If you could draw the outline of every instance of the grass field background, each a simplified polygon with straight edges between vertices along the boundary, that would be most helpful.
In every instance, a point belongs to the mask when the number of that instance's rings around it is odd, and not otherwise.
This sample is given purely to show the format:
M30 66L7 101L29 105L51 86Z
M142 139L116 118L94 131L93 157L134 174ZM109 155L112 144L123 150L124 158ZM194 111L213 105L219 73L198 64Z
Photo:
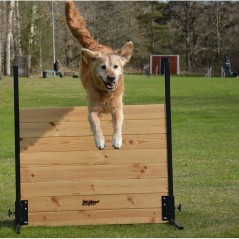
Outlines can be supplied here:
M172 122L173 142L174 192L176 203L182 203L182 213L176 212L176 220L186 228L182 232L166 224L140 225L123 225L48 227L22 227L21 234L17 236L13 227L13 218L8 219L7 212L9 208L14 211L15 195L14 138L13 107L13 85L12 78L4 78L0 83L0 237L131 237L239 237L238 215L239 209L238 199L239 195L239 79L233 78L172 77L171 91L172 95ZM20 78L20 107L61 107L86 105L86 96L79 79L67 78L49 78L45 79L39 78ZM164 85L162 77L126 76L126 82L124 104L139 104L160 103L164 102Z

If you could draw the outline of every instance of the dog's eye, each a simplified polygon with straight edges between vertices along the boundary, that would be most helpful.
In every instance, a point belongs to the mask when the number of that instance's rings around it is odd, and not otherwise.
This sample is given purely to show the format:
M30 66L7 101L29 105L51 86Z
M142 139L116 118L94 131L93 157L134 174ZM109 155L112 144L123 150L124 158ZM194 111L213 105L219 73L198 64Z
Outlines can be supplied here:
M118 68L118 65L114 65L113 68L116 69Z
M105 70L106 69L106 65L102 65L101 68L101 69Z

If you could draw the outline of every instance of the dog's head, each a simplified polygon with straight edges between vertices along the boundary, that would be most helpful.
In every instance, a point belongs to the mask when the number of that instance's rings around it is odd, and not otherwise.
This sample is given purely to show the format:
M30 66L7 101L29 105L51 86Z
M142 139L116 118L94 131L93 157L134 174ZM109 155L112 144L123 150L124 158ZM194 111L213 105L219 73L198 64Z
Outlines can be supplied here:
M82 59L89 67L96 85L101 89L108 91L112 91L117 88L118 82L123 74L123 68L125 64L129 61L132 55L133 50L133 46L132 42L128 42L118 51L114 53L104 53L97 51L91 51L87 49L82 49Z

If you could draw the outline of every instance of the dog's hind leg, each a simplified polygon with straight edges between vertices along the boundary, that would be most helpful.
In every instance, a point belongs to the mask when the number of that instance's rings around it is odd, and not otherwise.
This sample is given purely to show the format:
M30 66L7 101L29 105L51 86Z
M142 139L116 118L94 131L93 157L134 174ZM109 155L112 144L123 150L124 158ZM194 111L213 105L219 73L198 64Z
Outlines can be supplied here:
M122 133L123 121L124 117L123 114L122 109L114 109L111 111L113 124L114 130L112 142L112 146L116 149L120 149L122 145Z
M94 134L94 139L96 147L101 150L104 149L105 145L105 140L101 129L100 120L97 113L95 112L89 112L88 118L91 126L91 128Z

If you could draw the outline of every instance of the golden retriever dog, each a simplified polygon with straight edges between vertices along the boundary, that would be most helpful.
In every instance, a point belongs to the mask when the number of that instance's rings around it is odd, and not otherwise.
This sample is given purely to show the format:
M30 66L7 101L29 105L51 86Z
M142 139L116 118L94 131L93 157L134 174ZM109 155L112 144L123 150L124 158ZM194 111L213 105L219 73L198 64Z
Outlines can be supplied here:
M109 113L112 115L113 129L112 145L116 150L122 147L122 129L124 116L123 113L123 102L122 102L124 90L124 80L123 67L131 58L133 50L133 46L132 42L128 42L119 50L112 50L110 47L102 45L92 38L86 27L84 20L76 8L74 2L68 1L65 6L66 21L70 30L73 35L79 42L82 45L80 65L80 77L83 85L87 93L88 101L88 119L90 123L92 131L93 131L95 144L98 149L104 149L105 145L105 141L100 122L99 116L103 113Z

